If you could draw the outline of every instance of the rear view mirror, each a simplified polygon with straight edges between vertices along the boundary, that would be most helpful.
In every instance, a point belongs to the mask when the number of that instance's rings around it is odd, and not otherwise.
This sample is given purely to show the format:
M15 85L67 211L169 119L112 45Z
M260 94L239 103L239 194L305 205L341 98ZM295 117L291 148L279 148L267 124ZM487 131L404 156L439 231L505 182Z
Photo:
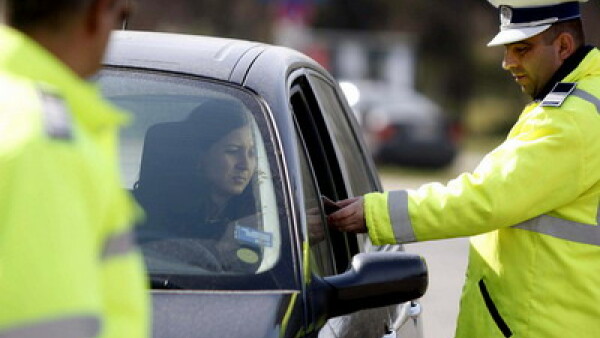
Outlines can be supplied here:
M421 256L402 252L372 252L370 253L361 253L353 257L350 269L341 274L324 278L325 282L332 288L330 296L330 307L332 316L338 316L369 308L381 307L417 299L425 293L428 283L428 274L425 261Z

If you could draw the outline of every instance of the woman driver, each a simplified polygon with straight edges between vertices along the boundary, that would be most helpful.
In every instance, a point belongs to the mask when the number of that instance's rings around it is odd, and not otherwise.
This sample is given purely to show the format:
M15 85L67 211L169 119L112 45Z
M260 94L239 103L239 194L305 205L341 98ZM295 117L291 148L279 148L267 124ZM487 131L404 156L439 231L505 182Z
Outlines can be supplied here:
M173 239L178 239L179 249L169 248L169 256L189 263L195 259L191 251L185 249L185 245L195 245L188 239L198 239L220 261L217 270L249 272L256 270L260 261L261 249L252 239L254 235L264 238L264 233L258 230L254 185L257 163L250 115L241 104L231 100L213 99L200 105L183 121L157 124L149 128L145 141L139 180L134 189L134 194L146 211L148 221L140 229L142 242L157 241L151 246L162 246L160 251L164 251L164 246L174 246ZM151 235L144 238L144 232ZM166 244L165 239L171 240Z

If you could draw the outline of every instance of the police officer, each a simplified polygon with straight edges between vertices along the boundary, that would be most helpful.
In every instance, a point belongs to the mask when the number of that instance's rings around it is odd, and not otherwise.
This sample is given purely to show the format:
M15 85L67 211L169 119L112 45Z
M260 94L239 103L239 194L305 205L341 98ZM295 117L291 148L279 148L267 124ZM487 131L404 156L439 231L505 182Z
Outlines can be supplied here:
M6 0L6 25L0 27L0 337L148 337L146 279L140 255L133 243L131 226L138 209L120 185L115 149L117 128L125 121L124 115L103 100L96 89L84 79L98 71L111 29L119 24L128 11L125 0Z
M485 157L473 173L463 174L446 185L435 183L423 185L419 189L376 193L339 202L343 209L329 216L329 224L343 231L362 232L367 231L374 244L401 243L467 236L471 235L469 265L460 308L456 337L574 338L597 337L600 331L600 177L600 50L584 44L579 3L553 0L499 0L493 3L500 9L501 30L488 45L504 45L503 67L532 99L525 108L504 142Z

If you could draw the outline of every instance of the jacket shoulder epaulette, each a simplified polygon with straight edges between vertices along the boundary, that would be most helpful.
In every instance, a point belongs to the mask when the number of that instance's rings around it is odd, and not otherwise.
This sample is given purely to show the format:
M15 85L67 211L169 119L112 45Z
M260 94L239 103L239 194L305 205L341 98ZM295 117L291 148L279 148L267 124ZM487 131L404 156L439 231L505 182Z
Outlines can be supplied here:
M546 107L560 107L569 95L576 89L577 83L569 82L558 82L554 87L544 98L539 106Z
M41 102L42 116L44 128L48 137L53 139L70 140L72 136L72 118L66 103L60 95L46 88L39 88L39 94Z

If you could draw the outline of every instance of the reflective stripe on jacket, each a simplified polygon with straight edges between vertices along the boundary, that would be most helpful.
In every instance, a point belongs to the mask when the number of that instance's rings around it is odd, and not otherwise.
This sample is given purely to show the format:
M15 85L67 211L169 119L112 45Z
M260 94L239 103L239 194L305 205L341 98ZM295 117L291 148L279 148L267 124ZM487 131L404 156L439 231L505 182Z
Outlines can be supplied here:
M125 120L123 115L102 99L95 88L78 77L46 51L21 34L9 28L0 26L0 138L0 321L0 337L148 337L148 304L145 273L140 255L132 240L132 224L135 220L135 204L121 187L116 156L117 129Z
M527 106L503 143L484 158L474 172L461 175L447 184L427 184L416 190L369 194L365 198L365 215L370 236L375 244L420 241L467 236L472 236L467 277L462 297L456 337L514 337L518 338L595 337L600 331L600 268L600 211L600 51L594 48L563 82L577 82L576 88L559 107L547 107L535 102Z

